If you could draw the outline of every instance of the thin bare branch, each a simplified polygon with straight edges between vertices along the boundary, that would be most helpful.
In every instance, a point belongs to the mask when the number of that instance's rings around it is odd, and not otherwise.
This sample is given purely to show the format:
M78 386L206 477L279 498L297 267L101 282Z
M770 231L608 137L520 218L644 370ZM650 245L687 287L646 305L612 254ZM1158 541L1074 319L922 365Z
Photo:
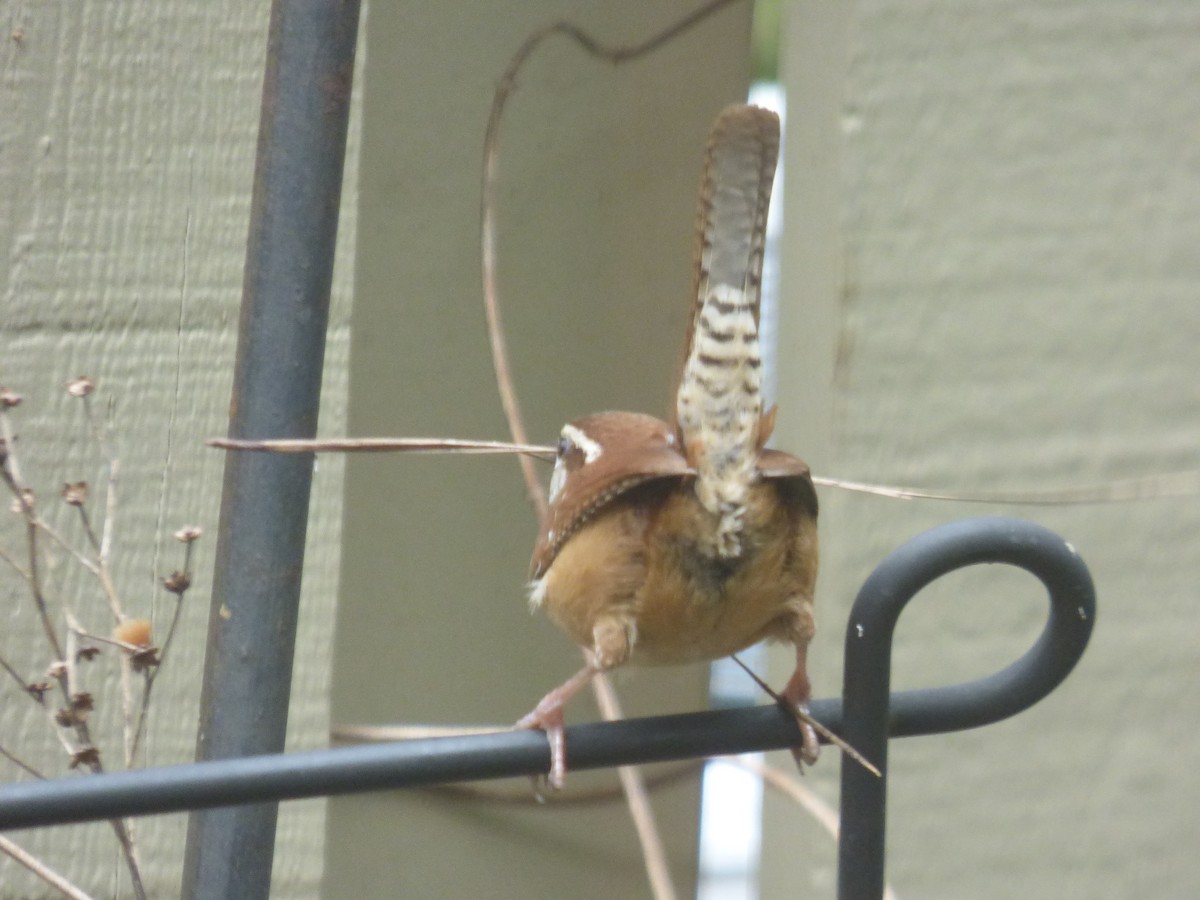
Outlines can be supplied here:
M106 567L111 551L115 528L117 504L117 484L119 476L119 461L110 446L107 427L98 422L91 407L91 390L81 394L86 422L105 462L106 470L106 504L105 515L98 547L98 559L102 567ZM113 409L110 404L110 416Z
M617 771L629 810L640 844L648 878L655 900L673 900L678 896L670 874L665 850L657 825L641 770L635 766L619 766ZM607 676L602 671L592 680L593 690L601 713L606 720L613 721L623 718L618 699Z
M66 636L66 654L50 619L48 604L41 584L38 533L46 534L86 568L99 578L111 603L118 602L106 564L111 538L115 507L115 471L110 458L108 504L104 532L98 541L97 562L92 561L73 547L37 514L30 493L19 478L20 471L6 417L0 415L0 430L5 438L4 453L0 455L0 478L13 496L26 525L28 559L28 571L23 573L35 602L40 620L55 661L50 666L50 676L58 685L66 705L62 710L55 710L54 704L41 703L55 733L71 761L71 768L81 768L97 774L105 771L99 752L92 739L85 715L66 715L87 711L80 704L87 696L77 691L78 682L75 668L78 631L68 628ZM134 896L140 900L146 898L130 820L110 820L130 876ZM80 377L68 384L68 391L74 396L86 398L94 387L89 378ZM89 410L89 421L103 450L107 448L106 437L91 419ZM93 532L88 539L97 546Z
M19 463L15 453L16 442L6 410L7 406L0 406L0 440L5 453L3 462L9 466L14 479L18 484L22 482Z
M24 580L28 582L30 578L29 573L20 566L21 565L0 546L0 559L9 564L12 569Z
M839 736L814 718L805 710L798 708L787 701L773 689L736 655L731 655L731 659L748 674L751 679L780 706L793 715L801 722L809 725L832 744L840 749L862 766L877 777L882 777L880 770L856 749Z
M106 568L110 558L115 530L118 494L116 489L119 476L120 465L119 460L114 457L108 460L108 468L105 516L101 538L99 554L99 560L102 566Z
M56 658L62 658L62 649L49 615L48 606L42 588L38 561L39 551L37 536L39 520L26 489L16 478L17 465L15 453L10 446L6 455L0 462L0 478L12 494L24 519L26 526L26 541L28 557L28 572L27 579L47 641Z
M60 532L43 519L35 515L35 524L38 530L48 537L64 551L70 555L74 560L99 578L100 568L96 562L73 546Z
M924 499L948 501L1020 505L1078 505L1200 495L1200 469L1116 480L1103 485L1081 486L1039 491L979 491L959 492L888 486L827 477L813 477L814 483L854 492L860 492L897 499Z
M960 492L869 483L827 476L812 476L815 484L842 490L904 500L918 499L1020 505L1077 505L1181 497L1200 494L1200 469L1117 480L1104 485L1074 486L1047 490L979 491ZM377 438L298 440L245 440L213 438L206 441L207 446L223 449L288 453L321 452L390 452L480 454L522 454L534 459L552 462L556 449L548 445L444 438ZM70 551L61 537L39 519L39 527Z
M114 819L110 822L121 848L131 880L134 894L136 900L146 900L147 895L142 881L137 851L132 832L132 819Z
M299 439L250 440L223 438L210 438L204 443L208 446L220 449L285 453L338 452L387 452L485 454L521 454L540 459L554 461L555 447L498 441L445 438L358 438L303 440Z
M167 632L158 653L158 663L146 669L144 673L144 685L136 723L133 730L132 741L129 751L131 763L136 756L141 740L144 735L150 704L151 694L159 673L166 658L180 619L184 600L184 593L182 592L175 596L175 606ZM191 544L186 544L184 572L190 572L190 564L192 549Z
M0 745L0 755L35 778L43 781L46 777L39 771L8 750L2 745Z
M2 656L0 656L0 667L16 682L23 692L28 693L28 686L29 682L24 679L16 669Z
M722 9L741 0L711 0L640 43L628 45L606 45L573 23L561 21L549 24L531 34L513 56L497 84L485 134L481 199L481 262L484 303L498 391L513 440L520 444L529 443L514 385L501 316L496 266L496 187L499 168L501 125L507 102L516 89L518 73L540 44L553 35L561 35L573 41L588 54L616 65L637 59L653 52ZM520 460L527 492L539 518L539 523L544 523L548 515L548 504L544 487L529 458L523 455Z
M36 875L49 885L59 891L63 896L77 900L92 900L91 896L79 888L70 881L37 858L6 837L0 835L0 852L4 853Z
M77 668L78 658L78 642L79 630L78 623L69 609L64 611L68 625L66 639L65 653L63 657L65 685L68 697L68 703L80 690Z
M80 503L74 507L77 509L85 535L94 552L99 554L101 547L100 541L92 525L85 503Z
M132 670L129 653L121 653L119 662L122 699L123 730L126 768L132 768L132 752L134 744L134 707L132 681ZM115 641L89 633L68 609L65 613L68 625L67 638L67 676L72 696L78 689L76 681L77 651L77 644L80 637L117 645L135 651L140 648L122 641Z

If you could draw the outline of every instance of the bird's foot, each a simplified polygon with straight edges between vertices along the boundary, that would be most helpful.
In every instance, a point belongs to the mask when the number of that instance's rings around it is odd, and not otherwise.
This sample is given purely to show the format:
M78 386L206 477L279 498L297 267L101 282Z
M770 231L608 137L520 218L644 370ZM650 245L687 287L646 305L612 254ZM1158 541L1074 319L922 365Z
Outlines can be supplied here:
M778 698L782 704L796 717L801 733L801 744L797 747L792 748L792 754L801 770L807 765L812 766L818 759L820 746L816 729L808 708L808 702L811 698L811 684L807 675L803 651L798 654L797 667Z
M566 767L565 724L561 703L554 707L547 707L545 699L534 710L518 721L514 727L518 729L539 729L545 732L550 746L551 760L546 780L552 790L561 790L565 783Z
M816 763L819 757L820 747L817 733L812 723L807 704L791 704L788 709L796 715L801 734L801 744L790 749L802 773L805 766L811 766Z
M546 733L550 748L551 757L547 783L554 790L560 790L564 786L567 767L563 705L596 675L597 669L590 664L546 695L530 713L520 719L515 725L515 729L541 729Z

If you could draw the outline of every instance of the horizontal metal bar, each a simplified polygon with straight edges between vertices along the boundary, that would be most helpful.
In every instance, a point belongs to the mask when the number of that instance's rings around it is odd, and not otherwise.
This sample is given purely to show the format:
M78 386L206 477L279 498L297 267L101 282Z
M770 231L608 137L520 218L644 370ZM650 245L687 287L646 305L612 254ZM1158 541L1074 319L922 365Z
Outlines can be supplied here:
M1094 593L1086 567L1064 540L1038 526L1010 519L973 519L936 529L909 542L885 560L860 593L848 624L845 696L859 708L863 726L844 727L842 699L814 700L810 713L830 730L843 736L886 772L886 737L919 735L980 726L1013 715L1037 702L1062 682L1084 650L1094 617ZM284 754L263 755L117 773L21 783L0 787L0 830L291 799L546 773L551 758L545 735L538 731L508 731ZM902 608L923 586L958 567L998 561L1025 568L1048 587L1051 603L1045 631L1031 649L1000 673L968 683L887 694L892 630ZM569 765L576 770L779 749L797 745L800 736L793 716L777 707L765 706L572 726L566 730ZM864 833L882 838L884 783L852 763L843 762L843 816L847 826L866 809L875 824ZM849 790L847 777L859 784Z
M539 774L549 771L550 753L544 732L523 730L353 746L285 754L272 754L105 774L11 784L0 788L0 830L41 826L241 804ZM572 726L566 732L570 767L575 770L785 748L801 740L794 718L774 705ZM813 702L812 713L832 727L838 721L840 708L838 700Z

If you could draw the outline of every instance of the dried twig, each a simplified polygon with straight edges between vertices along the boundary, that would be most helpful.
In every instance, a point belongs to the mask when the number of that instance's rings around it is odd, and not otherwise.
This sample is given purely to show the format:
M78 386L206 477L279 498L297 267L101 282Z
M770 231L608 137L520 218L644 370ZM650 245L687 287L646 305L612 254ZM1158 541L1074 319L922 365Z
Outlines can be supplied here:
M176 532L174 538L184 544L184 559L182 569L162 581L165 588L175 595L175 607L164 639L157 655L157 663L144 669L145 679L141 702L130 748L130 758L135 758L139 743L144 733L152 690L169 650L181 616L184 596L191 583L191 565L195 541L201 536L201 529L194 526L187 526Z
M972 502L1002 505L1083 505L1200 495L1200 470L1186 470L1180 472L1156 474L1112 481L1102 485L1070 486L1043 490L975 491L960 492L869 483L829 476L813 476L813 482L818 485L901 500L920 499L956 502ZM556 448L546 445L495 441L442 438L378 438L291 440L246 440L211 438L205 444L216 448L281 453L326 452L388 452L478 454L521 454L537 460L553 461ZM39 520L39 526L57 541L63 540Z
M0 559L9 564L10 566L23 580L28 582L30 575L22 566L0 546Z
M92 900L91 896L79 888L63 876L42 862L6 837L0 835L0 850L21 865L28 869L65 896L74 900Z
M794 716L802 723L810 725L815 731L844 752L866 769L877 777L882 777L880 770L857 750L838 735L811 716L806 710L800 709L785 699L772 688L736 655L729 657L749 675L751 679L781 707Z
M32 493L16 479L17 465L15 451L9 442L5 455L0 461L0 478L13 496L18 509L25 522L28 567L27 580L45 636L56 657L62 658L61 645L50 618L40 578L37 516L34 509ZM0 419L6 418L0 412Z
M649 800L646 785L640 768L636 766L619 766L617 772L641 846L648 879L656 900L673 900L677 895L670 873L665 850ZM620 720L623 716L617 696L607 676L602 671L592 681L593 691L602 715L608 721Z
M517 75L538 46L551 36L560 35L573 41L587 54L617 65L648 55L724 8L740 0L711 0L640 43L629 45L606 45L573 23L559 21L540 28L528 37L511 59L497 85L485 134L482 190L481 195L481 260L484 302L498 391L513 440L521 444L529 443L513 382L501 317L496 268L496 186L499 167L501 126L506 103L517 88ZM548 507L545 490L528 457L522 456L520 461L527 491L541 523L548 517Z
M30 765L7 749L2 745L0 745L0 755L35 778L43 781L45 777L41 772Z
M84 566L95 575L100 584L115 622L120 622L123 616L123 607L108 565L108 559L103 537L97 536L87 511L85 502L77 502L68 498L68 503L77 509L86 538L95 555L94 559L88 560L82 553L72 552L73 556L81 561ZM69 496L72 490L76 490L85 483L81 482L77 485L69 485L64 491L64 496ZM39 519L39 527L50 534L51 528ZM110 486L107 496L112 497L116 494Z
M210 447L248 451L287 453L332 452L388 452L478 454L525 454L534 458L553 461L555 454L555 447L497 441L444 438L377 438L317 439L313 440L293 439L252 440L223 438L210 438L205 443Z
M12 665L2 656L0 656L0 666L19 686L24 691L28 691L28 683Z
M52 620L41 579L39 535L45 534L98 577L114 612L119 617L120 606L107 566L115 501L115 471L110 464L106 521L101 535L98 539L84 515L85 533L96 554L94 561L74 548L38 514L32 492L20 479L20 467L5 410L17 405L4 399L13 396L9 391L0 391L0 440L0 478L13 496L15 510L21 514L25 525L28 568L24 570L6 555L5 559L22 575L34 599L39 619L54 659L48 670L48 677L58 685L64 705L58 709L43 700L48 685L24 685L25 692L42 707L69 758L70 769L81 768L96 774L104 772L101 755L92 738L87 720L93 700L90 694L79 689L76 667L79 629L67 628L65 653ZM117 838L131 881L133 895L140 900L146 898L130 820L114 819L109 821ZM89 378L78 378L67 384L67 390L73 396L85 398L95 387ZM68 503L82 506L79 484L67 486ZM105 434L88 417L93 431L102 448L107 446ZM69 622L76 626L70 610L64 610ZM13 669L9 674L20 679Z
M1200 493L1200 469L1115 480L1103 485L1077 486L1046 490L982 491L959 492L880 485L828 477L813 477L814 483L854 492L860 492L897 499L922 499L1014 505L1078 505L1188 496Z

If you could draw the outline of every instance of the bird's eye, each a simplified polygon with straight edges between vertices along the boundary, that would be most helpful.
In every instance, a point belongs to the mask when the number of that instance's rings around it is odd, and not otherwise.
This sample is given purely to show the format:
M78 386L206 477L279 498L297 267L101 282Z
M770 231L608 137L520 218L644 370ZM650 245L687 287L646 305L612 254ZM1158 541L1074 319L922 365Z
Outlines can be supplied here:
M575 449L575 444L567 436L561 436L557 446L557 454L560 459Z

